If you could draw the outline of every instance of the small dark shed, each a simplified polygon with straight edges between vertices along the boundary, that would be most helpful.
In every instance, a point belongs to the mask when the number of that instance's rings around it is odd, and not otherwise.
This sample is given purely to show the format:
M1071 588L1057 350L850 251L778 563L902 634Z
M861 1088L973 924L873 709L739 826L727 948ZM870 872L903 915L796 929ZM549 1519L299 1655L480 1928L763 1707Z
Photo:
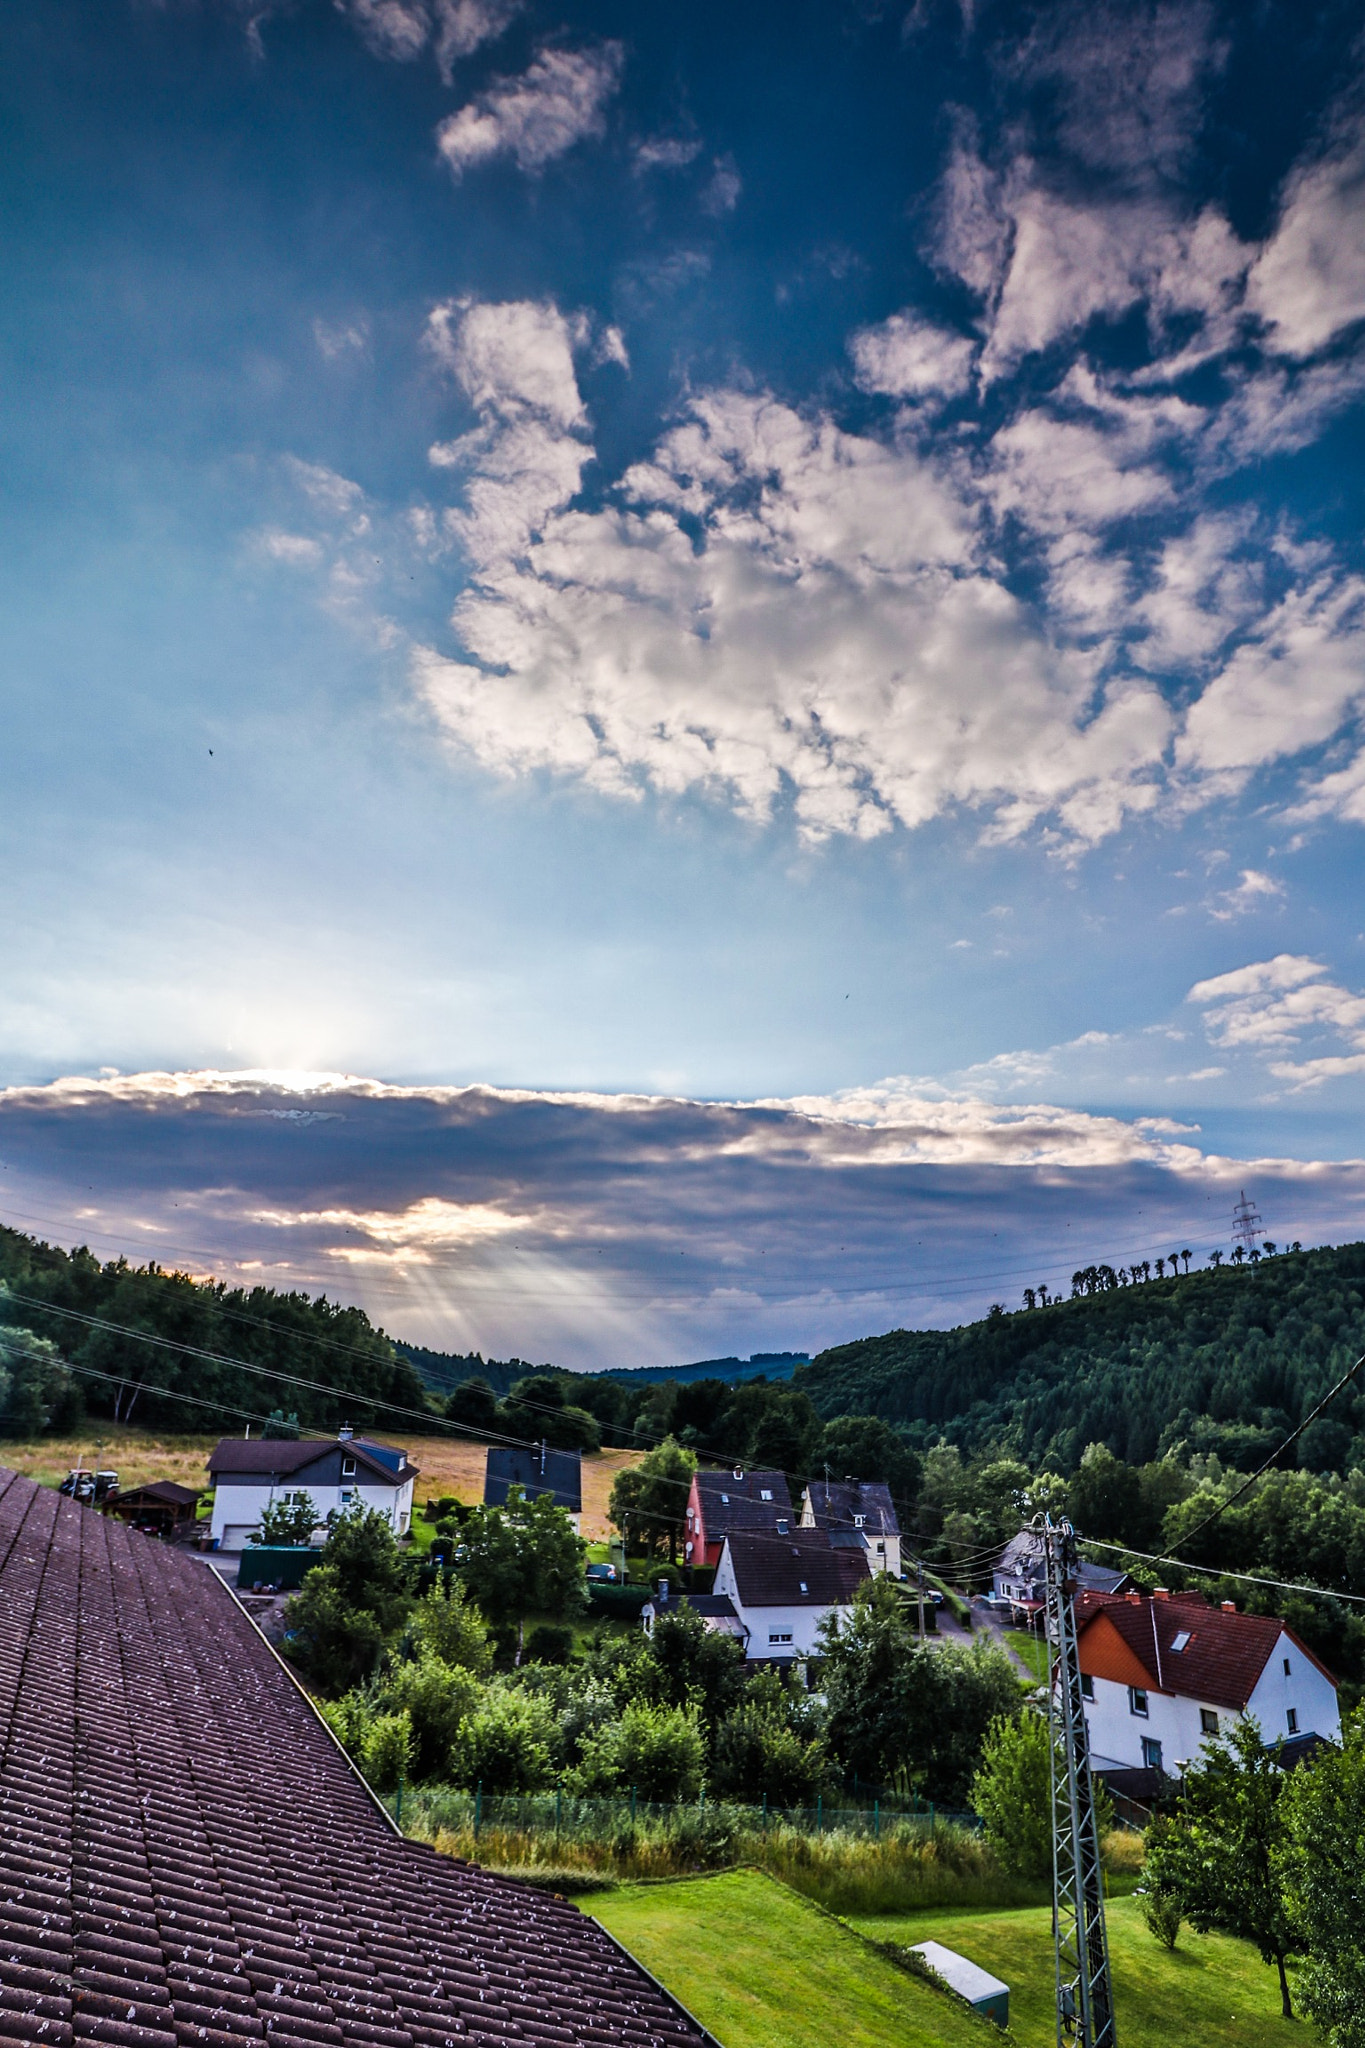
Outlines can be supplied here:
M196 1520L200 1492L170 1481L152 1481L142 1486L121 1491L109 1504L109 1513L140 1528L164 1532L192 1527Z

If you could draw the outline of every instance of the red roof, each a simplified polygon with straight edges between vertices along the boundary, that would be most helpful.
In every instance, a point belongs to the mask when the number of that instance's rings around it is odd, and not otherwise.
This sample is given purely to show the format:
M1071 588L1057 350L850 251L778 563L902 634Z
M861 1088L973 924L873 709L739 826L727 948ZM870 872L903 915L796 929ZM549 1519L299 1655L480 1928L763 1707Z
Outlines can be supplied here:
M701 2048L702 2034L593 1922L568 1904L401 1839L219 1577L199 1562L0 1468L0 2040L72 2048L442 2048Z
M1082 1671L1087 1670L1086 1634L1103 1615L1148 1675L1153 1689L1236 1710L1244 1710L1282 1633L1335 1684L1335 1680L1280 1619L1212 1607L1200 1593L1176 1593L1161 1597L1080 1593L1076 1600L1079 1659Z

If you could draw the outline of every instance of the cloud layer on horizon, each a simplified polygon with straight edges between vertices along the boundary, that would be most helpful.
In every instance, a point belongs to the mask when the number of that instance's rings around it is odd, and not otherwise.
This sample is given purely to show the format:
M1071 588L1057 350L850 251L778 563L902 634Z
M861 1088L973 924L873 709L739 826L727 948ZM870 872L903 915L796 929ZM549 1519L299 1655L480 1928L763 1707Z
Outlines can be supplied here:
M821 1345L892 1327L959 1322L1042 1281L1065 1290L1074 1266L1227 1245L1232 1204L1245 1181L1279 1239L1353 1236L1365 1197L1365 1162L1232 1161L1204 1154L1190 1126L927 1093L898 1081L829 1098L743 1103L485 1088L400 1088L350 1076L187 1073L64 1079L47 1087L0 1090L0 1219L50 1240L244 1282L314 1290L363 1305L394 1334L441 1349L543 1358L577 1369Z

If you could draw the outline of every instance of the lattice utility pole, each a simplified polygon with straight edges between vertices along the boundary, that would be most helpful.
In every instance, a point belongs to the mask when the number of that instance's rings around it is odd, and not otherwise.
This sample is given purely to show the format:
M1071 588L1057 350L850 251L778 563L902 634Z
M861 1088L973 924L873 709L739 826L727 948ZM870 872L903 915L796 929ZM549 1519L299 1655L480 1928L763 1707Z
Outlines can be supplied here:
M1257 1237L1264 1234L1262 1220L1252 1203L1248 1201L1243 1188L1238 1202L1234 1207L1234 1241L1241 1244L1249 1255L1256 1247Z
M1116 2040L1104 1913L1103 1882L1078 1657L1074 1610L1076 1542L1071 1522L1039 1514L1031 1525L1043 1544L1046 1573L1046 1619L1051 1671L1049 1700L1054 1878L1053 1910L1057 2005L1056 2048L1115 2048Z

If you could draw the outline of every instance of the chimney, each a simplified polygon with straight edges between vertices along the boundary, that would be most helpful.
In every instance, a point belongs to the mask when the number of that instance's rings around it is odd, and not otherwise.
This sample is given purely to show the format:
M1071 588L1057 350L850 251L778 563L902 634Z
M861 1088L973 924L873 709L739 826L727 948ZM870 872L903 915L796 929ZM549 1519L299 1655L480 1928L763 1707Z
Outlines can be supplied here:
M354 1436L354 1431L350 1423L343 1423L338 1432L338 1441L345 1443L352 1441Z
M1131 1590L1126 1594L1126 1598L1129 1604L1141 1605L1143 1596L1139 1591Z
M1221 1602L1221 1611L1228 1613L1236 1613L1238 1610L1235 1602L1230 1600Z
M1154 1589L1153 1595L1154 1599L1166 1601L1170 1599L1169 1588L1159 1586Z

